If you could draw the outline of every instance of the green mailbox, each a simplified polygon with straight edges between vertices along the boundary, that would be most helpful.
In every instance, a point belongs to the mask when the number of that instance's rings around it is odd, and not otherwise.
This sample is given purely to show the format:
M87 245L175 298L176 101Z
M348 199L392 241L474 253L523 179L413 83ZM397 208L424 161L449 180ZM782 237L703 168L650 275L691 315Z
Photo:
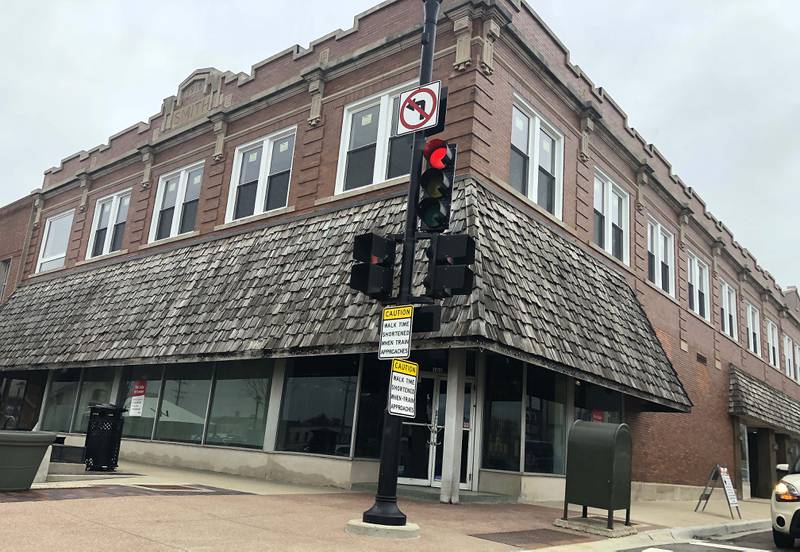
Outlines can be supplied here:
M613 515L615 510L626 509L626 525L630 525L631 475L632 441L629 427L625 424L616 424L593 422L578 420L571 426L568 438L566 476L566 487L563 519L567 520L568 504L582 505L582 517L587 517L587 507L605 509L608 513L608 528L613 530Z

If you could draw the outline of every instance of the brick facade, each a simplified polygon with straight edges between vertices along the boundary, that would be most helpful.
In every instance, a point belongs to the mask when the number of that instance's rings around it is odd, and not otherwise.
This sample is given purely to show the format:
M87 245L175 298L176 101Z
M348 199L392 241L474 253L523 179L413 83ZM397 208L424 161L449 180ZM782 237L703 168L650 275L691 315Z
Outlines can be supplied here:
M799 401L800 384L785 376L783 334L800 344L800 298L795 290L783 291L774 279L707 209L701 197L672 173L670 163L627 124L626 114L570 60L568 51L529 7L516 1L444 0L434 71L450 88L446 138L459 144L459 174L471 174L490 181L510 200L540 215L543 221L623 275L636 292L695 407L689 415L628 411L636 445L635 480L702 485L712 464L737 465L737 425L728 413L729 366L736 366ZM183 82L176 97L168 98L157 115L110 138L109 143L72 156L46 172L33 227L25 239L33 203L32 197L0 210L0 260L9 255L26 263L12 262L12 282L52 278L85 266L96 200L129 188L132 194L122 253L89 261L95 267L225 234L230 227L253 227L301 212L312 212L399 190L406 182L401 179L338 195L334 194L344 109L349 103L416 79L422 3L412 0L385 3L358 17L352 30L336 32L311 44L307 50L296 46L255 65L249 75L199 69ZM287 208L232 224L225 222L235 151L239 145L294 125L297 130ZM560 221L508 186L512 107L521 98L563 135L563 207ZM205 165L195 234L153 245L148 242L160 176L200 160ZM592 243L594 176L599 168L629 196L629 264L617 261ZM655 218L673 234L677 294L673 298L647 281L647 216ZM76 209L64 269L35 276L45 219L71 208ZM767 349L765 324L768 319L779 325L781 361L777 370L747 350L745 299L761 310L761 356ZM710 318L707 322L688 310L687 262L690 250L710 267ZM737 290L738 343L721 333L719 277Z

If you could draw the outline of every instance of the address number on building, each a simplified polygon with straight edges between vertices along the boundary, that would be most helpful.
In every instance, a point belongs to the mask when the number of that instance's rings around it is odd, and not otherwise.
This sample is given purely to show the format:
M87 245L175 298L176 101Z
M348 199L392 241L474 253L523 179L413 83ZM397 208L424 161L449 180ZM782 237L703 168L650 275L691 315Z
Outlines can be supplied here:
M391 376L389 390L389 413L393 415L409 418L416 418L416 397L418 374L419 368L418 364L408 361L393 359L391 369Z
M409 358L412 332L414 307L409 305L384 308L382 313L380 343L379 348L379 359L384 360Z

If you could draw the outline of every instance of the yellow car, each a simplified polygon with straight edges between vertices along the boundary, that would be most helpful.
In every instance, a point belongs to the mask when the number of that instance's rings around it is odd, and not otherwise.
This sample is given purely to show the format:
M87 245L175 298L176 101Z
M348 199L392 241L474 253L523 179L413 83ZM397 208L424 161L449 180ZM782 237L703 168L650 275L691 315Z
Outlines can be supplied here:
M800 458L792 467L787 464L779 464L776 469L787 474L779 481L774 490L771 501L771 512L774 544L778 548L792 548L796 538L800 538Z

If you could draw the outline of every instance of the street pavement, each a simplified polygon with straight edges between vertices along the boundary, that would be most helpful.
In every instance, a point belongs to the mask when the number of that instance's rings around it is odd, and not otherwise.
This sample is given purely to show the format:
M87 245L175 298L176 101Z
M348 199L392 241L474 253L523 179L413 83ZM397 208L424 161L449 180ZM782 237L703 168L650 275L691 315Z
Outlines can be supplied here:
M774 547L771 531L764 531L744 535L733 539L717 540L695 540L688 543L663 545L629 549L625 552L722 552L727 551L754 552L787 550ZM796 543L795 550L800 550L800 546Z

